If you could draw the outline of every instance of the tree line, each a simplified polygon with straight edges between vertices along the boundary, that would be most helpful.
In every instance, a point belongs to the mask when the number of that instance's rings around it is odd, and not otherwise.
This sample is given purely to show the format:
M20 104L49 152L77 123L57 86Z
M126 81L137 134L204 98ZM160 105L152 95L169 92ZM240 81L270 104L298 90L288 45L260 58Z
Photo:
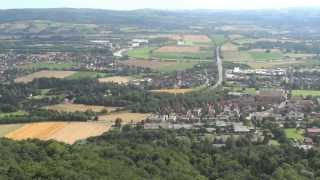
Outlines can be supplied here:
M45 141L32 140L17 142L5 139L0 139L0 165L1 169L0 178L5 179L117 179L157 179L188 180L201 179L246 180L281 180L285 179L296 180L320 179L320 150L303 151L286 144L279 146L272 146L264 144L253 144L245 138L228 140L225 147L219 148L215 147L207 140L195 141L197 133L185 130L176 131L162 130L145 130L134 128L123 128L122 132L115 130L99 137L80 142L73 145L68 145L52 141Z

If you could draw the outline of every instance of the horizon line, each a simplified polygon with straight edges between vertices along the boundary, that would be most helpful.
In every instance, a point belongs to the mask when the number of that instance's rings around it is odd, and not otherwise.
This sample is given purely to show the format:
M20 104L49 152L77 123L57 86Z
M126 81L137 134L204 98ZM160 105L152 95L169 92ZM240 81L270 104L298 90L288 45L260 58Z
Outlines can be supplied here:
M191 9L188 8L186 9L162 8L146 8L126 9L120 9L114 8L116 9L98 8L89 8L65 7L40 7L34 8L30 7L20 8L0 8L0 10L28 10L35 9L33 10L42 9L84 9L97 10L116 11L130 11L149 10L168 11L257 11L276 10L281 10L300 9L319 9L320 7L320 6L293 6L291 7L287 7L273 8L269 7L263 8L228 8L224 9L220 8L216 9L197 8Z

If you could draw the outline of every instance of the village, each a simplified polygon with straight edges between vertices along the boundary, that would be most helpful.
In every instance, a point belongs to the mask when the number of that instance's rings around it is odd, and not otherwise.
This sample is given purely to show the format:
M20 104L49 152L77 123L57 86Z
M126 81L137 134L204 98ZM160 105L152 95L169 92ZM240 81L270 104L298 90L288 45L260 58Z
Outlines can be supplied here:
M280 128L286 132L294 131L300 134L299 139L289 137L293 145L303 149L310 149L315 144L319 143L320 128L314 122L319 119L320 115L318 110L320 106L320 98L308 98L301 96L292 96L292 91L286 89L282 82L287 82L292 81L288 75L287 70L279 68L273 69L254 69L242 70L238 67L226 71L225 78L227 83L241 87L236 89L232 88L225 89L229 100L223 100L218 103L207 105L182 112L156 113L148 117L144 123L144 128L149 129L157 129L161 128L168 129L181 129L202 130L207 133L216 135L214 137L221 137L238 136L250 136L252 140L256 141L270 138L270 143L274 141L274 137L267 137L266 131L269 127ZM256 79L255 88L250 87L249 79L254 75ZM221 146L226 142L219 140ZM250 89L246 93L246 88Z
M303 149L309 149L319 143L320 127L317 122L320 118L320 99L312 96L296 95L298 89L316 89L320 87L319 70L301 67L285 67L255 68L233 65L223 70L223 82L211 90L223 92L223 96L217 101L186 109L160 109L150 115L141 123L145 129L183 129L199 131L212 136L216 146L224 146L228 137L239 137L244 136L249 137L253 141L267 141L271 144L281 143L272 131L279 128L283 130L293 145ZM43 70L71 71L91 75L86 77L91 77L101 79L115 76L119 79L126 79L122 82L112 81L111 82L154 93L153 92L176 93L180 90L184 93L213 87L219 80L218 64L215 60L217 55L214 50L217 44L206 35L198 34L180 34L178 35L165 35L152 38L145 36L125 36L117 35L111 38L91 39L80 45L90 50L81 52L76 51L36 53L4 53L0 55L0 82L6 82L11 81L18 77ZM228 53L223 47L218 50L224 55ZM290 133L296 135L290 138ZM201 47L194 46L198 43ZM221 58L224 64L225 58Z

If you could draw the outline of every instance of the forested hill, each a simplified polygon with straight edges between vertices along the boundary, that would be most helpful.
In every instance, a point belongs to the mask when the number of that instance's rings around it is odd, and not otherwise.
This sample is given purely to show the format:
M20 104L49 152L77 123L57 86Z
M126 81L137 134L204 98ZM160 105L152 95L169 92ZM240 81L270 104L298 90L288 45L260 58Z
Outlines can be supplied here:
M45 20L58 22L77 23L100 24L111 24L136 25L140 25L151 26L156 25L160 26L163 24L169 25L172 24L176 24L175 17L184 18L175 12L169 12L153 10L122 11L105 10L91 9L79 9L64 8L60 9L20 9L4 10L0 10L0 23L17 21L36 20Z
M201 10L179 11L170 11L146 9L130 11L119 11L95 9L82 9L60 8L55 8L53 9L22 9L0 10L0 23L30 20L46 20L60 22L82 23L99 24L109 24L144 25L149 27L151 26L174 25L181 24L179 25L187 24L191 25L200 22L204 23L213 22L217 23L221 22L240 21L253 22L253 23L269 25L275 24L279 25L288 24L294 25L301 24L308 24L319 23L320 17L319 9L310 9L306 10L302 9L276 10L244 11L221 11Z
M0 179L66 179L70 180L75 179L79 180L86 179L121 179L135 180L150 179L193 180L197 179L242 180L304 180L320 178L320 152L314 150L307 152L301 151L286 145L281 146L253 145L246 138L235 141L231 139L224 148L214 148L212 144L205 142L194 141L196 133L185 131L176 132L163 130L155 131L135 130L125 127L121 133L116 131L107 133L100 137L91 139L87 144L66 145L51 141L43 142L34 140L30 141L16 142L5 139L0 139Z

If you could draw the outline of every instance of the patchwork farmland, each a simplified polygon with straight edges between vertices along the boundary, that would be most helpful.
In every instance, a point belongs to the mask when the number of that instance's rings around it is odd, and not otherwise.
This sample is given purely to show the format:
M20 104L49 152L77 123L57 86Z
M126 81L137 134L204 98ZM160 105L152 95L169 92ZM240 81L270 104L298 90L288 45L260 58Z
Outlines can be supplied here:
M247 64L253 68L266 68L281 67L285 67L295 65L307 64L311 63L310 58L314 55L310 54L288 53L275 48L271 49L258 49L240 50L241 44L237 45L231 42L228 42L223 45L221 49L222 53L222 56L225 61L228 61Z
M206 35L168 35L164 36L159 36L169 40L163 44L153 45L149 47L142 47L133 49L128 51L127 55L132 58L143 59L150 59L173 60L177 60L181 61L188 60L208 60L212 58L213 54L212 50L214 46L214 42Z

